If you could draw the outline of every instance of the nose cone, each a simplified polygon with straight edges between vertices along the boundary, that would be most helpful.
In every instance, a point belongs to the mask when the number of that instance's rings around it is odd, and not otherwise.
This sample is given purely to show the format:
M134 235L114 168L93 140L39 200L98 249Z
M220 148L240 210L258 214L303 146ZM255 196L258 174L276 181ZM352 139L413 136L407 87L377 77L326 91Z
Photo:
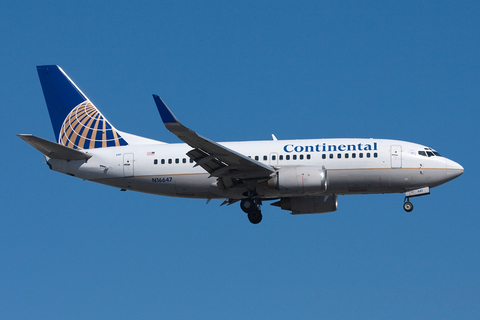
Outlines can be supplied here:
M447 159L446 160L446 165L447 181L453 180L463 174L464 170L464 168L459 164L451 160Z

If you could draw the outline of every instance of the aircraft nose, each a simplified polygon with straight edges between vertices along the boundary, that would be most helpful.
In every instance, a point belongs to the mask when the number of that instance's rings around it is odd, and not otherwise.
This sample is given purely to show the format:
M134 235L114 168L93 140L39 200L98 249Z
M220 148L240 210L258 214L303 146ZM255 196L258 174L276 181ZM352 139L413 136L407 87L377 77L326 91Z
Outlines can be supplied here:
M464 170L464 168L459 164L451 160L447 159L446 160L446 168L447 180L451 180L456 178L463 174Z

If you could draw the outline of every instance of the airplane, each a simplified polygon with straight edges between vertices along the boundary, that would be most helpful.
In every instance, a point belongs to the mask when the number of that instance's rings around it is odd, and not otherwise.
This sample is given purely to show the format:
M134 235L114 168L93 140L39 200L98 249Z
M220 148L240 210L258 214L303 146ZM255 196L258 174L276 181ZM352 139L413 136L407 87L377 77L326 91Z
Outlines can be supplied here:
M414 210L410 198L429 194L431 189L458 177L464 172L464 168L457 163L442 156L432 148L422 145L403 141L383 139L330 139L278 140L272 133L272 140L265 141L215 142L198 134L181 123L157 94L153 98L165 127L184 143L166 143L138 136L117 130L102 114L60 67L56 65L41 65L37 69L56 139L56 143L30 134L17 135L43 154L50 169L68 175L118 188L123 191L130 190L158 195L188 198L220 199L228 205L238 202L252 224L258 224L262 219L261 207L264 201L276 201L271 204L295 215L332 212L336 211L338 206L338 195L367 194L405 193L403 208L408 212Z

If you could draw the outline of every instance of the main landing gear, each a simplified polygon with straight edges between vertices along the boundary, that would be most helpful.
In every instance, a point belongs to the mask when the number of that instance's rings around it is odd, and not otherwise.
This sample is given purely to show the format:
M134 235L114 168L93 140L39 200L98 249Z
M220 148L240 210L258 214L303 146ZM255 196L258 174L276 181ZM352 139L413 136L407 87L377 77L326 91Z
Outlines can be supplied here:
M247 213L249 221L253 224L257 224L261 222L262 218L262 215L260 209L260 201L249 198L245 199L241 199L240 206L242 210L246 213Z
M403 207L406 212L411 212L413 209L413 204L409 201L409 197L405 197L405 198L404 202Z

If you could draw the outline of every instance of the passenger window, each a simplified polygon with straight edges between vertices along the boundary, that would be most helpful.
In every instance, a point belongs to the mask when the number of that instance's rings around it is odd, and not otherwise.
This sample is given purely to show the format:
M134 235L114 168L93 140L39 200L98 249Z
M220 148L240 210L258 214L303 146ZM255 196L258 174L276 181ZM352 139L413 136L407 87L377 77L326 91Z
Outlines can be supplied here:
M280 155L279 158L279 160L283 160L283 155Z
M311 159L311 155L309 154L307 154L307 160L310 160Z
M374 153L374 157L377 158L378 157L378 153Z
M330 154L329 157L331 159L333 159L333 154Z
M297 160L297 155L293 155L293 160Z
M161 159L161 164L165 164L165 159Z
M274 155L272 155L272 160L275 161L276 160L276 156Z
M186 158L183 158L182 160L182 164L183 162L185 165L186 161Z
M290 155L286 155L286 160L290 160Z
M303 160L304 159L304 155L303 154L299 156L300 160Z
M269 160L268 159L268 158L265 154L263 157L264 162L265 161Z
M363 153L359 153L359 158L363 158Z
M179 163L179 159L177 157L175 160L176 165L177 164Z
M356 153L352 153L352 158L356 158Z
M190 161L188 162L193 163L194 162L193 159L190 158Z
M370 156L370 153L366 153L366 157L369 158L370 158L371 154Z
M346 160L347 159L349 158L349 154L347 152L345 155Z
M172 164L172 159L168 159L168 164Z
M255 156L255 160L258 161L259 160L259 156Z
M339 152L337 155L338 160L339 159L341 159L341 154Z

